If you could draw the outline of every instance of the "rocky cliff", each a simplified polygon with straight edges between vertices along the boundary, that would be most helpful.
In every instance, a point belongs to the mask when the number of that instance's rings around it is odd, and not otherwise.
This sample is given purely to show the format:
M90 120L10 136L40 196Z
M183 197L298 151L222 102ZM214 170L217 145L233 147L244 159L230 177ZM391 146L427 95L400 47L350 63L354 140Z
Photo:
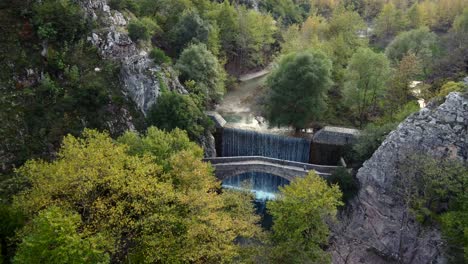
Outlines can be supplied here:
M439 106L429 106L410 116L393 131L369 160L365 162L357 175L361 188L357 198L350 204L349 215L342 217L340 225L334 227L330 250L333 256L333 263L341 264L348 263L446 263L443 252L444 244L439 231L436 227L423 227L408 214L400 196L394 191L395 181L400 176L396 167L409 154L419 152L425 153L437 157L445 157L468 161L468 98L458 93L451 93L443 104Z
M86 11L86 13L100 26L87 39L99 49L103 58L115 60L121 62L121 71L120 78L124 88L124 92L138 107L145 114L154 103L155 103L163 84L171 90L175 90L181 93L186 93L185 89L180 83L176 75L170 67L163 67L154 63L148 56L148 50L138 47L138 44L131 40L126 31L126 26L130 19L125 17L120 11L112 10L109 6L107 0L85 0L80 3Z

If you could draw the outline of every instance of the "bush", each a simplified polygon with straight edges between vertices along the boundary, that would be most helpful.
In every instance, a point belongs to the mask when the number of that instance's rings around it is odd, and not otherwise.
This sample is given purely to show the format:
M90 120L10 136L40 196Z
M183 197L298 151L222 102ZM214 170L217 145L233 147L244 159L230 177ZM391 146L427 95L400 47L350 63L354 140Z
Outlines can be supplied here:
M149 57L153 59L156 64L171 64L172 62L171 58L170 57L166 55L164 51L158 48L154 48L150 51L149 56Z
M33 10L33 22L37 29L38 36L42 39L61 43L65 41L71 42L80 38L86 31L86 22L84 18L85 17L81 7L69 0L46 0L35 4Z
M358 190L358 183L351 173L349 173L347 169L342 167L339 167L327 180L329 184L338 184L342 193L343 193L343 199L344 203L347 203L357 194Z
M148 40L159 28L155 22L150 18L144 18L140 19L135 19L130 22L128 26L128 30L130 38L134 41L143 40Z
M389 123L383 125L369 124L365 129L361 131L361 134L358 138L352 149L353 153L352 160L359 163L363 163L365 160L369 159L385 139L386 137L397 125L396 123Z
M201 111L189 95L183 95L173 92L164 92L158 99L157 103L151 108L148 114L148 122L150 125L154 125L163 130L170 131L176 128L186 130L190 138L194 140L199 139L205 130L211 126L211 123L207 116Z

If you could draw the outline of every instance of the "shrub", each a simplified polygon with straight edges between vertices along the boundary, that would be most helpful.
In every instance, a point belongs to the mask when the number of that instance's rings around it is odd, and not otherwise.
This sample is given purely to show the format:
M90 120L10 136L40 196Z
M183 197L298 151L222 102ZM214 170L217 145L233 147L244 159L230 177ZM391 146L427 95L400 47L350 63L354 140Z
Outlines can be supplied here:
M348 202L357 194L358 190L358 182L353 176L346 168L340 167L327 179L327 180L329 184L338 184L342 193L343 193L343 200L346 204Z
M40 3L36 3L33 8L33 22L37 29L38 35L41 39L45 39L51 41L55 41L60 43L65 41L70 42L76 40L86 32L86 23L82 9L75 2L68 0L45 0Z
M159 97L157 102L150 110L148 114L148 124L156 126L163 130L170 131L176 128L186 130L191 139L195 140L199 138L205 130L210 127L211 123L207 117L200 109L190 96L186 95L182 95L174 92L163 92L163 94Z
M158 25L150 18L144 18L140 19L135 19L130 22L128 26L128 30L130 38L134 41L143 40L148 40L153 35L155 31L159 29Z
M149 56L149 57L153 59L156 64L171 64L172 62L171 58L170 57L166 55L164 51L158 48L154 48L150 51Z

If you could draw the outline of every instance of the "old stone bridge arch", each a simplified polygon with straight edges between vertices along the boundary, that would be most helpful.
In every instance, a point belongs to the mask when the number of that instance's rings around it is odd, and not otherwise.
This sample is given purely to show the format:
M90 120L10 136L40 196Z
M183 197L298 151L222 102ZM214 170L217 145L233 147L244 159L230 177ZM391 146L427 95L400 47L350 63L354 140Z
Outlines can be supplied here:
M325 177L330 176L337 167L338 166L325 166L289 161L257 156L238 156L236 157L228 157L208 158L204 160L211 163L215 170L215 174L218 179L222 181L231 177L249 172L261 172L271 174L285 179L290 181L297 177L304 177L309 171L313 170L320 176Z

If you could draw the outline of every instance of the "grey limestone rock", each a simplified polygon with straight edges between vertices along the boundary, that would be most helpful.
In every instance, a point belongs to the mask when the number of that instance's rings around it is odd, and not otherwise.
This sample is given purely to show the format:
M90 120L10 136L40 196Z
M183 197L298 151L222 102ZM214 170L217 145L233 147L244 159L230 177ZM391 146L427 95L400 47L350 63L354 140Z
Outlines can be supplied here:
M175 90L182 93L186 93L185 89L180 83L176 75L167 73L172 73L172 68L167 69L155 64L148 56L148 52L144 49L140 49L136 43L131 40L123 27L128 23L123 14L110 8L107 0L86 0L81 3L87 14L91 17L99 22L102 26L88 37L89 41L98 48L103 58L115 60L121 63L121 71L120 78L124 88L124 93L134 101L139 110L146 114L150 107L156 102L161 90L161 85L164 85L171 90ZM169 74L172 78L166 78Z
M361 186L359 194L352 202L348 213L340 218L340 223L333 227L330 251L333 257L333 263L339 264L348 263L370 263L374 264L385 263L446 263L444 256L444 243L439 230L435 227L423 227L407 213L400 197L394 191L394 182L398 175L397 164L410 154L415 152L426 153L435 157L441 157L457 159L464 161L468 161L468 98L458 93L452 93L447 96L445 103L437 107L433 105L412 115L399 125L397 129L389 134L380 147L358 172L357 177Z

